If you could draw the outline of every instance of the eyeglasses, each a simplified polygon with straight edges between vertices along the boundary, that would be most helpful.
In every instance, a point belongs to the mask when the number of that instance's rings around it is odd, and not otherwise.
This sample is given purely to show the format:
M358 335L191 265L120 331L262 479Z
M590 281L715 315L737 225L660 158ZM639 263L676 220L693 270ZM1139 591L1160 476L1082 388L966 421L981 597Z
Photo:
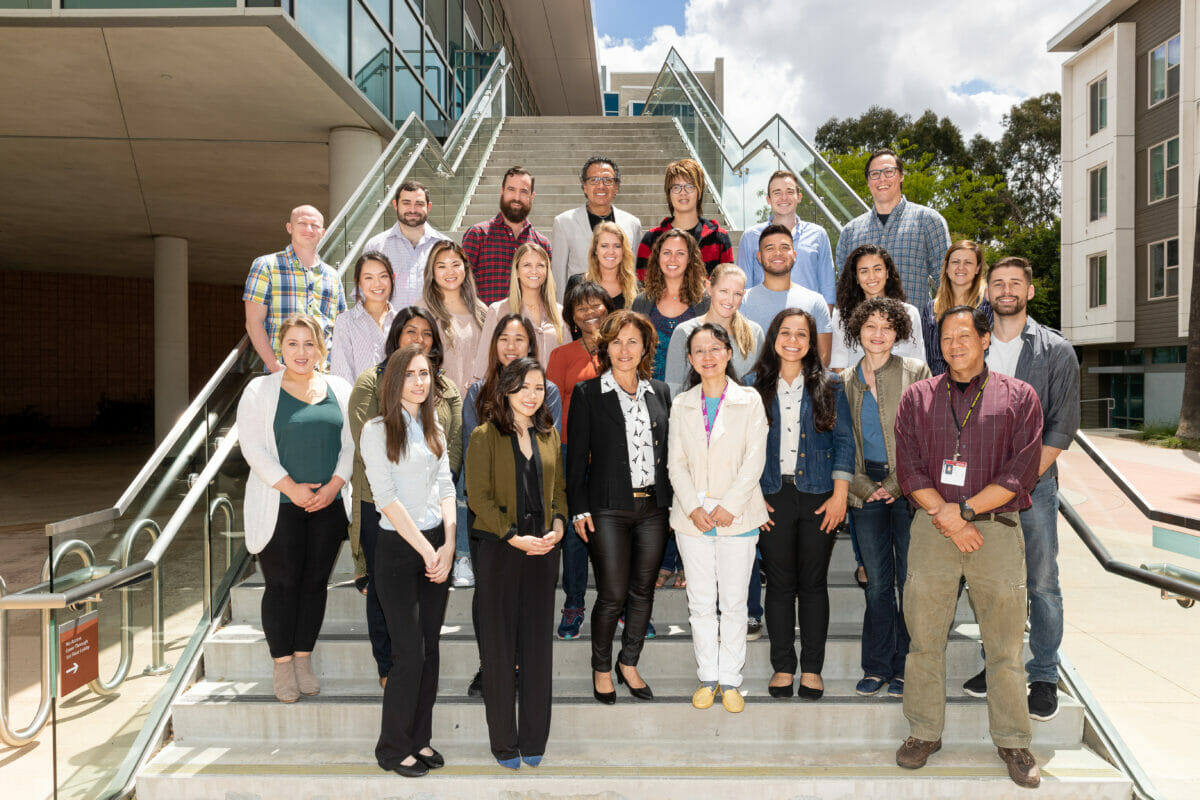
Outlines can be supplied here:
M691 194L696 192L697 188L695 185L686 183L681 183L679 184L673 184L670 188L671 194L679 195L680 194Z
M707 348L693 349L691 352L692 357L697 359L707 355L712 356L718 356L728 352L726 348L722 345L714 345Z
M592 186L611 186L616 183L615 179L611 177L592 176L585 179L585 183L586 183Z
M870 170L867 173L867 178L871 181L878 180L881 178L891 178L901 171L896 167L891 166L883 168Z

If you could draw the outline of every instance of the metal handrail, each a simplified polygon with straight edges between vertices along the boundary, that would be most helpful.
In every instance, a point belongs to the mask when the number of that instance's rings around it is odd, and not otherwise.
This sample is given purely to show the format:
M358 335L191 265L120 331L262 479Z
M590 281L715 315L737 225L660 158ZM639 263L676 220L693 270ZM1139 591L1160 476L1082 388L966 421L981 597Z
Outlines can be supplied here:
M1143 515L1152 521L1200 532L1200 519L1155 508L1144 497L1124 476L1096 447L1088 436L1082 432L1077 432L1074 439L1084 451L1118 487Z
M1104 403L1106 411L1106 428L1112 427L1112 413L1115 408L1116 402L1114 398L1110 397L1103 397L1099 398L1086 398L1079 401L1081 406L1086 403Z

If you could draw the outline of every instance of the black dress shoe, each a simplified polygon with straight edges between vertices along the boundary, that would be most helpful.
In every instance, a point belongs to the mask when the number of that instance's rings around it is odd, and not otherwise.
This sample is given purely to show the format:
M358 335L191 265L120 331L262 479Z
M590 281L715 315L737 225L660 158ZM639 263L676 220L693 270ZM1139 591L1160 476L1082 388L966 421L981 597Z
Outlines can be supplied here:
M414 764L408 766L399 763L392 767L392 771L401 776L411 778L422 777L428 774L429 769L418 757Z
M432 752L429 756L418 752L412 754L420 763L425 765L428 769L432 770L441 768L445 766L445 761L443 755L431 747Z
M468 696L481 698L483 695L481 669L476 672L469 685L467 691Z
M768 692L771 697L776 698L791 698L794 692L792 683L781 686L774 686L768 685Z
M640 688L636 688L628 684L618 662L617 669L617 675L618 683L626 685L631 695L635 698L641 700L653 700L654 696L652 691L648 684Z
M609 705L614 705L616 702L616 691L600 692L595 685L595 676L593 676L593 695L596 701L602 704Z
M795 688L797 696L802 699L812 701L820 700L823 696L824 692L823 687L822 689L812 688L797 682Z

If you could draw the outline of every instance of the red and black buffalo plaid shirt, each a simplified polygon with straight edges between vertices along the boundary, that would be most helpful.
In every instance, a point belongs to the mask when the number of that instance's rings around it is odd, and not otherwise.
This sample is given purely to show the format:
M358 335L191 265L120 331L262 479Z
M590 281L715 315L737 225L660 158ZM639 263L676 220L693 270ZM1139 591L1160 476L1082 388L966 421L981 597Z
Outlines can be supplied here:
M551 243L526 220L519 236L514 237L511 229L500 213L493 219L473 225L463 235L462 246L472 267L478 297L486 305L508 297L510 286L513 256L518 246L530 241L539 244L551 255Z
M735 256L727 230L720 227L716 221L700 218L698 225L689 231L698 242L707 273L711 273L719 263L735 263ZM638 246L636 263L637 279L643 281L645 269L656 241L673 227L673 218L668 216L656 227L645 234Z

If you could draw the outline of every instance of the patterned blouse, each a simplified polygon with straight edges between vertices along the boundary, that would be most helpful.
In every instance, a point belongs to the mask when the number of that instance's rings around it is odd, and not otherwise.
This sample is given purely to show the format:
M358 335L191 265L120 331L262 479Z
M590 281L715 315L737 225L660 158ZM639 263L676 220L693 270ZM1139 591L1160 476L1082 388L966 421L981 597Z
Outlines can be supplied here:
M627 392L619 387L610 369L601 376L601 392L616 391L625 422L626 441L629 458L631 485L636 491L653 485L655 480L655 467L652 432L647 405L644 399L646 392L655 392L649 381L639 379L635 395L631 398Z

